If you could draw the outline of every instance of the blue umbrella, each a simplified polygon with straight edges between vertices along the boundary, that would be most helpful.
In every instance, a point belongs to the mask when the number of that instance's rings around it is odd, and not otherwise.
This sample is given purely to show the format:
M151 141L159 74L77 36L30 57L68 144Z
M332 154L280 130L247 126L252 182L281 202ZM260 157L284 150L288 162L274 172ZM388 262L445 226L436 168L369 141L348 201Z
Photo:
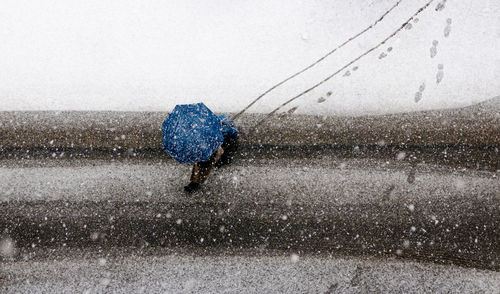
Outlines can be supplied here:
M221 121L211 110L202 103L195 104L177 105L169 116L165 120L162 125L163 136L162 143L162 148L175 159L181 163L187 163L207 161L223 142L224 140L221 130Z

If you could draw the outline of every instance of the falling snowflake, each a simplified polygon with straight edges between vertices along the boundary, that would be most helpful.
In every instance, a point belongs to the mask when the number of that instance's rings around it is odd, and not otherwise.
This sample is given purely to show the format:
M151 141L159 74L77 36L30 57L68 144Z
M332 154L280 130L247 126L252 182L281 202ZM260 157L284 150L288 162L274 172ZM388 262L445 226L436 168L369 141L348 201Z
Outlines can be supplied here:
M7 236L3 237L0 236L0 256L3 257L9 258L13 257L17 254L17 250L15 242L11 238Z

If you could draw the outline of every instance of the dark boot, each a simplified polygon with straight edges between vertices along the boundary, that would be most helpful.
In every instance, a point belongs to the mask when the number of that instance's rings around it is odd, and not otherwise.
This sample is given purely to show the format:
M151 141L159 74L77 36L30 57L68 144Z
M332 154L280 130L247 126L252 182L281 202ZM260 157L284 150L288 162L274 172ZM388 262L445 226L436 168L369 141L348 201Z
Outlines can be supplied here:
M188 185L184 186L184 190L189 193L191 193L199 189L200 188L200 184L198 183L192 182L191 181Z

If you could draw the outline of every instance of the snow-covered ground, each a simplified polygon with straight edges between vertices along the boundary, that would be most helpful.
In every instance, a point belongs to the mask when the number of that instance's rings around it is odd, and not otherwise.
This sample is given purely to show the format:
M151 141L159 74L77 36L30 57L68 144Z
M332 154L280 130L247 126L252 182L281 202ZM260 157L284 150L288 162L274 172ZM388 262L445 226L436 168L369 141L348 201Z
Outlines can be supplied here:
M43 252L43 250L31 250L25 254L27 261L5 262L0 269L0 278L4 280L0 288L5 293L267 293L496 293L500 286L500 273L496 272L456 267L378 259L345 258L290 254L275 252L243 251L232 255L225 252L214 254L199 253L182 250L173 251L164 249L144 250L113 250L99 251L95 250ZM38 257L45 254L45 258Z
M175 104L202 101L216 111L238 111L271 86L313 62L372 24L398 1L384 0L328 1L278 0L261 2L220 0L214 1L140 1L58 0L36 1L4 0L0 8L0 110L170 110ZM496 0L463 0L457 1L435 0L396 35L319 87L286 106L283 111L298 107L296 113L318 113L341 114L386 113L468 105L500 95L500 61L500 2ZM281 86L250 108L250 112L269 112L278 105L327 77L384 40L429 0L401 0L397 6L372 28L302 75Z

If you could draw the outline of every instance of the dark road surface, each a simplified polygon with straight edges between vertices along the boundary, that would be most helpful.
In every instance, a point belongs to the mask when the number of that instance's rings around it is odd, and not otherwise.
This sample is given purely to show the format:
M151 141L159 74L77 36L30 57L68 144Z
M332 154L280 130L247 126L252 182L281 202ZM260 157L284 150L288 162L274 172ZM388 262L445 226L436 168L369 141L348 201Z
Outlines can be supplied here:
M77 292L90 293L127 292L284 293L402 293L499 293L500 249L500 96L480 104L463 108L388 115L353 117L336 117L279 114L255 129L255 123L263 118L263 114L246 114L237 123L241 131L240 150L233 164L215 171L200 191L188 196L181 188L188 182L190 166L177 164L161 151L161 123L167 114L159 112L0 112L0 292L15 293Z
M422 164L415 165L395 159L388 161L340 158L323 154L319 157L289 159L240 159L231 166L215 171L201 191L189 196L182 191L190 173L190 167L162 159L84 160L55 159L20 161L0 161L0 189L2 196L0 203L0 228L11 236L20 247L40 246L44 247L131 246L156 246L173 247L181 245L211 246L215 248L265 248L356 255L393 256L499 270L500 261L499 239L500 203L498 172L479 170L458 170L454 168Z

